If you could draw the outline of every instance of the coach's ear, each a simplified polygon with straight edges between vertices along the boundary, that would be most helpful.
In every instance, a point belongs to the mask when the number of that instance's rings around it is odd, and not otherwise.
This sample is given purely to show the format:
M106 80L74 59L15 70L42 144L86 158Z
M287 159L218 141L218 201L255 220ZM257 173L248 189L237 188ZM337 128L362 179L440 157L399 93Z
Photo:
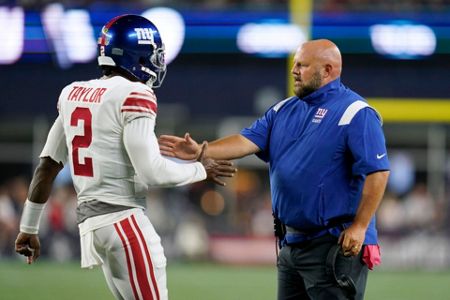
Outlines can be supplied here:
M325 64L323 68L322 78L323 76L323 78L327 78L331 76L333 72L333 66L330 64Z

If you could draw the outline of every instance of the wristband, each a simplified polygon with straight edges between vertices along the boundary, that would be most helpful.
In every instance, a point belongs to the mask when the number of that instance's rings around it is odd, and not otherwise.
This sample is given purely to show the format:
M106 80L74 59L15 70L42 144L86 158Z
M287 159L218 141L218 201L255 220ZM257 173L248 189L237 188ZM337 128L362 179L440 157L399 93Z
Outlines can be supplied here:
M39 229L40 220L42 216L45 205L45 203L38 203L32 202L27 199L25 202L20 223L20 232L31 234L37 234Z

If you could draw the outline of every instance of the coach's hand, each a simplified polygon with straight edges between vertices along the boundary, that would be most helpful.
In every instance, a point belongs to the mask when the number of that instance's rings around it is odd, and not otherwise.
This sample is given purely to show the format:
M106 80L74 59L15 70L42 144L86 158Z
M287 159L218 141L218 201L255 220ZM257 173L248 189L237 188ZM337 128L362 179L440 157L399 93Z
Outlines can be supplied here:
M354 256L358 255L361 250L365 238L366 228L355 223L354 223L343 231L338 239L338 243L341 244L342 249L345 256Z
M209 158L207 158L205 154L208 146L208 144L205 140L201 146L201 151L199 156L198 161L202 163L207 173L207 179L214 182L219 185L224 186L227 184L223 181L218 178L220 177L233 177L237 170L237 169L233 167L233 163L231 161L223 160L216 160Z
M15 251L18 253L27 257L27 263L30 264L34 262L40 255L40 243L39 238L37 234L29 234L21 232L20 232L17 237L15 243Z
M191 137L189 133L186 133L184 138L170 135L161 135L158 140L159 145L161 154L170 157L175 157L180 159L189 160L193 160L198 159L202 149L200 145L193 139Z

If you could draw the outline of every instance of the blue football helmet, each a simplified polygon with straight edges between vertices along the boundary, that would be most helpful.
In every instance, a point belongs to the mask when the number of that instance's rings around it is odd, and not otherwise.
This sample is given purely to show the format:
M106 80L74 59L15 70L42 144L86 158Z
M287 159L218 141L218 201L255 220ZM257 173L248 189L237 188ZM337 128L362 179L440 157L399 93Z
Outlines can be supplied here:
M117 67L125 71L140 81L152 88L157 88L161 85L166 73L166 66L164 57L165 49L159 31L153 23L144 17L137 15L123 15L114 18L107 23L102 29L98 42L98 51L99 49L98 64L101 66L112 66Z

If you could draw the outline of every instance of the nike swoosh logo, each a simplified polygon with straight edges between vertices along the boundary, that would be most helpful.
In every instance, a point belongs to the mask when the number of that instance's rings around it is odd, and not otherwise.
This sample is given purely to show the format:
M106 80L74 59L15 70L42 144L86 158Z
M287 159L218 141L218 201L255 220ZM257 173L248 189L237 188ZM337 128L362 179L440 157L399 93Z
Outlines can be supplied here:
M380 159L384 157L385 155L386 157L386 153L380 155L378 154L376 155L377 159Z

